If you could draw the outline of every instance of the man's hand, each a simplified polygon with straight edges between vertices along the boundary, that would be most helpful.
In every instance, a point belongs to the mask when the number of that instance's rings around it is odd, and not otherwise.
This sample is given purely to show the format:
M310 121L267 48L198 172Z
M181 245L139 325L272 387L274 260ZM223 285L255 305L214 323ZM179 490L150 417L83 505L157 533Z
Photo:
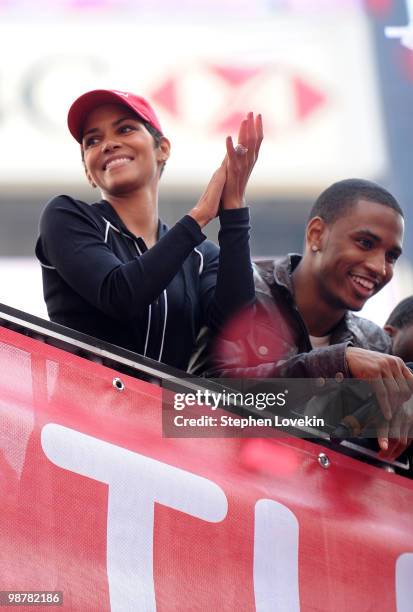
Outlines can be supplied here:
M413 435L413 399L409 399L396 413L390 421L384 421L379 424L377 428L378 436L378 441L380 448L380 456L389 460L395 460L407 449L412 441Z
M226 159L227 177L222 196L222 209L228 209L240 208L245 205L245 192L249 178L258 157L259 151L263 138L263 127L261 114L255 118L251 111L241 123L238 136L238 144L234 149L232 139L229 135L226 140L226 146L227 152Z
M409 400L413 393L413 374L401 359L397 357L355 347L348 347L346 350L346 356L347 362L351 375L355 378L366 380L371 384L372 388L375 393L381 410L386 421L390 421L406 401Z

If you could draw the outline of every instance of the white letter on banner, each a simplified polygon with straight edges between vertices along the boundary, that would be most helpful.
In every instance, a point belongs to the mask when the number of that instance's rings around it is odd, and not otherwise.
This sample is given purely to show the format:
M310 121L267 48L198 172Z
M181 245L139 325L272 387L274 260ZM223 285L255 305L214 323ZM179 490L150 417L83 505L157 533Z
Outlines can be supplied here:
M297 519L291 510L282 504L272 500L262 499L257 502L255 508L254 563L254 587L256 612L300 612L298 573L298 538L299 528Z
M396 565L396 600L397 612L411 612L413 599L413 553L404 553L397 558Z
M46 456L57 466L108 484L109 488L108 504L107 565L111 612L152 612L156 610L153 569L154 506L155 502L209 522L219 522L225 518L227 511L227 499L222 489L210 480L60 425L48 424L42 429L41 442Z
M408 26L389 26L385 28L385 34L387 38L400 38L401 44L408 48L412 50L413 48L413 0L406 0L406 8L408 19Z

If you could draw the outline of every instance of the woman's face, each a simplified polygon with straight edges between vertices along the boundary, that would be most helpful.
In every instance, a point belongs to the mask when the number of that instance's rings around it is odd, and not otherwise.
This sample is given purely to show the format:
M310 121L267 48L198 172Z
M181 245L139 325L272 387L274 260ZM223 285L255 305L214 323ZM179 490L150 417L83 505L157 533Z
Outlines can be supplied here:
M124 195L143 188L155 185L159 179L159 169L169 154L169 143L165 138L157 148L153 137L136 115L128 107L117 104L107 104L98 107L89 114L84 125L82 144L86 174L90 183L100 188L103 195Z

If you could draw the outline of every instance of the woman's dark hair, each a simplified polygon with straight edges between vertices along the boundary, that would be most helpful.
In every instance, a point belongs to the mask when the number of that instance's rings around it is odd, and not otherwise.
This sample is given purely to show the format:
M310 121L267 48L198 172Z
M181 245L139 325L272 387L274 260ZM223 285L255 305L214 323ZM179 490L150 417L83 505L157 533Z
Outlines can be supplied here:
M143 124L154 139L155 144L155 148L158 148L160 146L163 136L163 134L153 126L149 123L147 121L141 120L142 124ZM166 161L163 161L163 162L160 169L160 176L162 176L166 163Z
M163 136L164 135L151 124L144 120L141 120L142 123L153 137L155 142L156 147L154 148L158 148L160 146Z

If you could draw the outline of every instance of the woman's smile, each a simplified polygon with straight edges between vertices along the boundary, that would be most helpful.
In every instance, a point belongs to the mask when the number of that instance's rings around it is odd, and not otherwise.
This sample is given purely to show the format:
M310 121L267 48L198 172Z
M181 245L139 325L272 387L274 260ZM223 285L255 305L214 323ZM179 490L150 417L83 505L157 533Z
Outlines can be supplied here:
M104 171L108 171L119 167L124 166L130 163L133 159L132 157L122 156L112 156L104 163L103 168Z

